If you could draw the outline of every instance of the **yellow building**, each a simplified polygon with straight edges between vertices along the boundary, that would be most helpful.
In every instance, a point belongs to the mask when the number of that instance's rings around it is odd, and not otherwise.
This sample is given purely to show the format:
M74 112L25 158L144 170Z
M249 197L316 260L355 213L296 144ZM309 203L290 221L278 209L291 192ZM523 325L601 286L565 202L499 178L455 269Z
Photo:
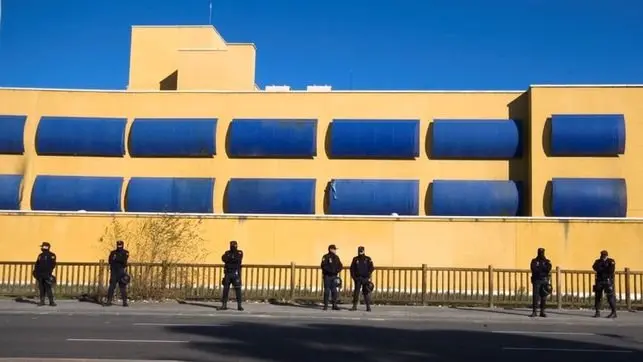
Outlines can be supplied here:
M208 262L217 262L229 239L237 239L246 253L247 263L280 263L317 264L328 243L336 243L347 258L362 244L380 265L416 265L524 268L539 246L544 246L556 266L586 269L601 249L608 249L622 267L643 269L642 217L643 196L643 87L626 85L532 86L525 91L334 91L325 86L293 91L285 87L258 88L255 84L255 45L226 43L213 27L133 27L128 88L124 91L49 89L0 89L0 209L0 260L32 260L42 239L51 241L61 261L95 261L104 256L97 242L113 218L142 217L140 213L175 212L204 218L203 233L211 253Z

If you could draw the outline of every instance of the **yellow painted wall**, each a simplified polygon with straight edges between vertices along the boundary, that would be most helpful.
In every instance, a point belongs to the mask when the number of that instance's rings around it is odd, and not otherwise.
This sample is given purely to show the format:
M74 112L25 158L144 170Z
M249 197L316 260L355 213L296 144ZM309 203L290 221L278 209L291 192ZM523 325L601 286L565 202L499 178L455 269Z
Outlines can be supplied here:
M436 267L485 267L490 264L498 268L527 268L538 247L545 247L550 258L555 265L568 269L589 269L601 249L608 249L620 268L629 267L635 270L643 270L643 224L635 221L580 221L493 219L495 220L471 219L466 220L389 218L375 220L366 218L358 219L345 219L334 217L295 217L287 218L210 216L203 221L202 234L207 241L206 247L210 253L207 262L218 263L230 240L237 240L244 251L247 264L288 264L293 261L301 265L317 265L330 243L338 244L340 256L348 263L359 245L363 245L379 266L419 266L424 263ZM95 261L106 257L98 240L113 218L108 215L7 214L0 217L0 260L30 261L37 255L39 243L45 240L50 241L60 261ZM120 215L121 220L132 220L132 216Z
M418 93L382 92L326 93L211 92L207 93L187 92L94 92L39 90L0 90L0 114L28 114L25 130L25 157L0 155L0 174L25 172L22 209L28 209L32 185L36 175L116 176L215 177L214 210L221 213L225 186L231 177L282 178L317 178L316 207L318 215L322 213L325 184L332 178L359 178L420 179L419 205L420 215L424 214L425 198L429 183L435 179L479 179L506 180L526 167L520 160L476 161L444 160L429 160L424 145L430 121L435 118L508 118L510 113L510 107L521 93ZM36 156L34 143L38 120L44 116L128 117L127 135L134 117L217 117L217 156L207 159L175 159L75 157ZM323 141L332 118L405 118L420 119L421 154L417 160L392 161L372 160L329 160L326 155ZM228 159L225 155L225 137L232 118L281 118L318 118L317 156L314 160L282 159Z
M255 48L253 44L228 44L213 26L134 26L132 30L131 41L130 70L128 90L160 90L160 82L176 72L178 79L178 90L204 89L209 90L255 90Z
M178 90L200 90L207 89L230 90L250 90L254 88L255 49L252 44L235 44L227 46L225 50L197 49L191 49L179 50L178 73Z
M643 217L643 163L641 159L643 152L643 87L609 87L532 87L530 93L531 119L531 154L532 216L544 216L543 200L546 184L553 177L592 177L625 178L627 183L628 204L627 217ZM626 141L625 154L617 157L547 157L544 151L543 143L546 120L553 114L602 114L609 113L624 114L626 122Z

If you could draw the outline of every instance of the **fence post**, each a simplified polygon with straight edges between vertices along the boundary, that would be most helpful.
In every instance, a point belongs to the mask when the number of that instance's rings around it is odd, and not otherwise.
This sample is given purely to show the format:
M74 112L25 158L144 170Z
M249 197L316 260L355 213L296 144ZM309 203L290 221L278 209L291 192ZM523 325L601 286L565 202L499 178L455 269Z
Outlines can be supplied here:
M291 262L290 267L290 295L289 300L292 302L294 300L295 294L295 289L296 285L295 282L296 266L295 262Z
M489 308L493 308L494 306L494 269L492 265L488 265L488 295L489 293L488 299L489 297L488 304Z
M631 311L632 306L631 299L631 289L630 274L631 276L630 268L625 267L625 291L626 307L628 311Z
M561 282L561 278L562 274L561 269L558 265L556 268L556 286L555 284L556 292L557 309L562 309L562 303Z
M426 298L427 294L427 281L428 269L427 264L422 264L422 291L421 300L422 306L426 306L427 304Z
M97 297L100 299L105 290L104 286L105 272L105 260L101 259L102 260L99 260L98 270L98 274Z

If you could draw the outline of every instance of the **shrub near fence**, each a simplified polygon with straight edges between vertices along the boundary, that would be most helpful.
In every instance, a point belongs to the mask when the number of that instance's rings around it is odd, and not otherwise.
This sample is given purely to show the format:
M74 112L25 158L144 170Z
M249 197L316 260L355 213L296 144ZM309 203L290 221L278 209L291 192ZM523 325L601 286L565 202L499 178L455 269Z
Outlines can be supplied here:
M377 303L432 305L527 306L531 304L530 274L528 270L483 268L435 268L424 265L420 267L378 267L373 276L374 287L373 300ZM136 299L180 298L185 299L219 299L221 293L222 265L196 264L175 264L171 265L138 263L129 265L129 272L132 277L129 293ZM244 298L251 300L263 300L274 299L295 301L322 300L322 276L319 266L300 266L292 263L288 265L244 265L242 276ZM57 277L56 295L66 297L75 297L83 294L104 295L109 276L109 266L102 261L97 263L59 263L55 273ZM553 294L549 302L558 307L592 307L594 272L578 270L563 270L557 267L552 273ZM36 294L36 286L31 276L32 262L0 262L0 295L11 296L26 296ZM616 295L619 306L629 309L643 308L643 272L626 270L616 273ZM346 268L341 274L344 284L341 294L343 301L349 301L354 286Z

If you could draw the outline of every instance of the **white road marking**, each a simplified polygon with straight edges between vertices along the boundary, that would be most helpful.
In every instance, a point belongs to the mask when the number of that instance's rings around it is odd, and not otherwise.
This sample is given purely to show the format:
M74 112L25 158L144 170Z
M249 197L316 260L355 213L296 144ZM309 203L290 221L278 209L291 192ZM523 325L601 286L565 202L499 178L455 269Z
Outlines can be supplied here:
M633 353L629 350L591 349L578 349L556 348L552 348L518 347L503 347L502 350L526 351L543 351L566 352L577 352L600 353Z
M221 327L225 325L221 324L193 324L173 323L133 323L134 326L168 326L189 327Z
M72 342L94 342L117 343L190 343L190 341L184 340L137 340L115 339L82 339L70 338L65 341Z
M537 335L566 335L587 336L594 336L598 335L594 333L580 332L574 332L542 331L493 331L490 333L503 334L514 334Z

